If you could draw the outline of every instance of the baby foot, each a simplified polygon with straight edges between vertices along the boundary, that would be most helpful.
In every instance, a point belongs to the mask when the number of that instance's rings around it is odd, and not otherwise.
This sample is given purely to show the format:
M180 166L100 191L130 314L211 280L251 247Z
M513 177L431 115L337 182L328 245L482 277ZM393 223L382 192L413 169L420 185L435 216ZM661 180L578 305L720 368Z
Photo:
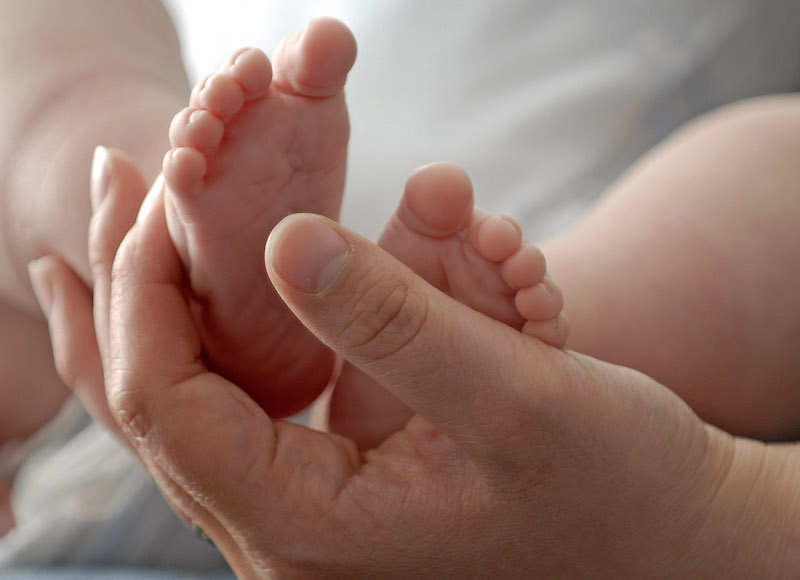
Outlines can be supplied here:
M509 217L492 215L474 207L472 185L466 173L457 166L440 163L423 167L414 172L408 180L402 201L381 238L380 245L431 284L471 308L559 348L564 346L568 333L568 324L563 312L563 299L559 287L546 276L546 260L537 247L523 243L520 226Z
M173 148L164 159L165 202L170 233L187 273L208 365L243 387L270 415L283 416L302 410L326 387L335 358L291 314L268 282L263 262L263 249L270 229L285 216L300 210L337 218L343 192L349 124L343 92L346 77L355 59L355 43L351 32L335 20L313 20L302 33L283 42L276 51L273 67L263 52L248 48L235 53L221 71L207 78L193 90L189 106L175 117L169 131Z
M419 168L409 178L403 198L380 240L380 245L432 285L471 308L558 348L563 347L568 335L568 324L563 312L563 299L559 287L546 276L546 262L540 250L534 246L524 244L519 226L509 218L474 209L472 185L466 173L457 166L440 163ZM389 435L402 428L413 414L410 409L354 366L345 364L330 401L329 423L331 430L354 440L361 449L371 449L378 445Z

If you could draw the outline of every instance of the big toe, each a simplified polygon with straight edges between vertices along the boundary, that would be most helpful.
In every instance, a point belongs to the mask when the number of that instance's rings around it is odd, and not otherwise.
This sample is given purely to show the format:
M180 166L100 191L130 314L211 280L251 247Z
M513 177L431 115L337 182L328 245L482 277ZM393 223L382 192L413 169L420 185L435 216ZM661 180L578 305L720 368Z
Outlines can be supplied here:
M331 18L319 18L310 21L303 31L282 41L274 54L274 80L279 89L309 97L320 98L333 96L341 92L345 84L347 75L355 62L356 54L356 42L352 33L343 23Z
M466 227L472 214L473 206L473 187L467 174L461 167L448 163L436 163L421 167L412 173L407 182L403 197L396 213L397 217L410 229L418 233L434 237L447 237Z

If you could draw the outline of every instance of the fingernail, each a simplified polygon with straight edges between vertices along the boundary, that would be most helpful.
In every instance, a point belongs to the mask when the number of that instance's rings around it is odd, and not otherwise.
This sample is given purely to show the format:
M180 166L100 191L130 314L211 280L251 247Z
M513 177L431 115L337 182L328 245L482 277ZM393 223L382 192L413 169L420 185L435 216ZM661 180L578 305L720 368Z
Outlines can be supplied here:
M108 149L102 146L97 146L94 152L91 168L90 197L93 212L97 211L107 194L111 175L111 158Z
M303 291L316 294L325 291L341 273L350 255L350 246L346 240L334 230L326 220L317 216L294 215L284 219L274 230L268 241L268 257L275 271L288 283Z
M45 317L49 319L52 313L54 298L53 290L51 281L47 275L42 259L32 261L28 265L28 269L30 281L36 298Z
M138 222L142 222L150 212L158 206L158 203L163 203L163 197L162 195L165 183L165 179L163 174L159 174L152 186L146 195L140 207L136 221Z

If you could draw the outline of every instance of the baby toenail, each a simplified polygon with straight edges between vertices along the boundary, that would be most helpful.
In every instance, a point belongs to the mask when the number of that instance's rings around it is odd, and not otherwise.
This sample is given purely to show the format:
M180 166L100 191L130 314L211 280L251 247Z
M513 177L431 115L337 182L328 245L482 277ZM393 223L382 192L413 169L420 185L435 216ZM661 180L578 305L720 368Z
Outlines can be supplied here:
M503 216L494 215L485 220L478 231L478 238L480 246L485 257L490 260L497 262L505 260L519 247L522 242L522 235L515 222Z
M241 49L232 56L231 63L231 67L235 67L243 56L244 55L252 51L253 49L249 47L246 47Z
M199 88L198 93L198 97L202 96L207 90L215 77L214 73L205 78L202 82Z
M504 216L496 216L499 224L507 233L513 236L519 236L521 233L520 229L516 222Z
M206 87L208 82L213 75L208 75L199 83L194 87L193 92L195 94L199 95L199 93L203 91Z
M190 115L188 120L189 124L199 121L206 113L207 112L201 109L200 109L193 111Z
M160 173L156 179L150 189L147 193L140 207L136 220L138 222L143 222L151 212L159 206L159 204L163 204L163 193L165 182L163 173Z

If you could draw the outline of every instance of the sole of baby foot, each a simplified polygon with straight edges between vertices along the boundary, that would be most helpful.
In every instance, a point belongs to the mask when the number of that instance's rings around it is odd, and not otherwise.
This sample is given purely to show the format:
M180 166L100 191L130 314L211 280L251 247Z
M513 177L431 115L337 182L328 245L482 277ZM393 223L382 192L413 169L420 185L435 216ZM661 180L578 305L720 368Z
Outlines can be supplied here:
M242 386L272 416L282 416L302 410L324 389L332 372L334 357L291 314L269 284L263 262L263 248L271 228L285 216L302 210L337 218L344 185L349 122L342 88L355 57L355 44L351 32L335 20L313 20L302 33L284 42L276 52L273 63L258 49L243 49L232 56L222 70L204 80L194 89L188 106L175 117L170 129L171 150L164 159L167 217L171 236L184 263L209 366Z

